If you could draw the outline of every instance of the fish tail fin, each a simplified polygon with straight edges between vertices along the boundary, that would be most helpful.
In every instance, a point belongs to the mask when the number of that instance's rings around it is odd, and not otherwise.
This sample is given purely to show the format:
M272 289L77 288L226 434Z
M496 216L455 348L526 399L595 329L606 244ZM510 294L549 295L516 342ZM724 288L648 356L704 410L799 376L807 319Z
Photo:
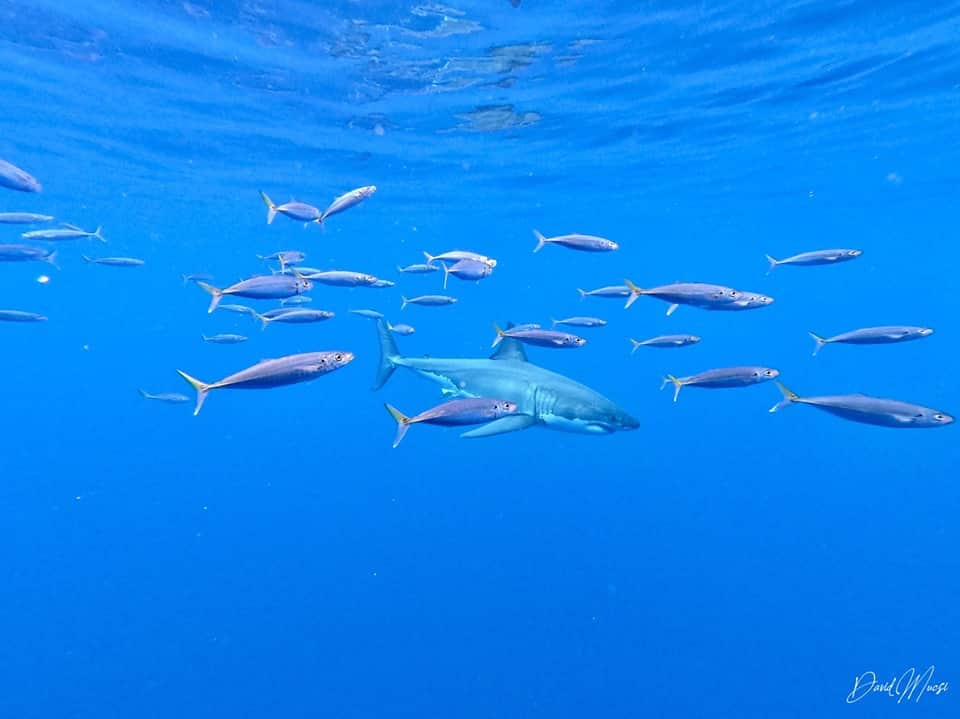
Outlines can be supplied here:
M401 310L405 309L405 307L409 304L409 300L404 296L401 296L402 305L401 306Z
M263 201L267 208L267 224L272 224L277 213L276 206L268 196L262 191L258 191Z
M198 415L210 389L209 385L195 378L180 370L177 370L178 374L192 386L197 393L197 399L195 408L193 413L195 417Z
M209 342L210 340L210 338L204 334L201 334L201 338L203 342Z
M623 309L628 309L644 291L629 279L625 279L626 286L630 289L631 293Z
M94 260L91 257L81 254L81 257L85 263L93 263Z
M551 325L552 327L556 327L556 326L559 322L557 319L551 318L550 317Z
M580 288L576 288L578 293L579 293L581 302L588 294L587 291Z
M102 236L102 226L98 226L92 234L92 236L101 242L106 244L107 240Z
M497 347L503 339L505 335L504 331L495 323L493 325L496 335L492 343L491 347Z
M767 274L771 273L779 263L779 261L770 255L768 253L765 257L768 263L768 267Z
M683 385L682 381L678 378L671 374L667 374L663 379L661 386L661 390L665 388L671 382L674 386L674 394L673 401L677 403L678 399L679 393Z
M151 398L151 394L145 390L141 388L139 389L138 390L139 394L145 399L149 399Z
M800 399L799 396L782 383L777 380L776 384L783 396L782 400L768 410L769 412L773 413L778 411L795 403Z
M205 291L212 295L212 299L207 313L212 313L217 307L221 300L223 295L222 290L206 283L202 282L197 282L197 285L201 287Z
M815 346L813 351L812 356L816 357L819 352L828 342L827 340L823 338L812 332L807 332L815 342Z
M634 354L641 345L642 347L642 343L636 339L630 338L629 340L632 345L631 354Z
M44 261L52 266L59 271L61 269L57 262L57 251L53 251L44 258Z
M385 403L385 407L397 423L397 434L392 446L396 448L400 443L409 429L410 423L410 418L405 415L400 411L388 403Z
M426 263L432 265L436 258L429 253L423 250L423 254L426 260Z
M441 266L443 269L444 274L443 279L443 286L442 284L443 289L447 289L450 272L450 266L441 263Z
M261 322L261 331L265 330L273 318L265 316L254 311L253 314L254 318Z
M391 376L396 368L396 360L401 357L394 338L383 319L376 320L378 338L380 350L380 355L378 368L373 389L377 390L384 386Z
M537 240L537 244L533 252L536 253L540 251L545 245L547 241L543 234L538 231L539 230L534 229L533 232L534 235Z

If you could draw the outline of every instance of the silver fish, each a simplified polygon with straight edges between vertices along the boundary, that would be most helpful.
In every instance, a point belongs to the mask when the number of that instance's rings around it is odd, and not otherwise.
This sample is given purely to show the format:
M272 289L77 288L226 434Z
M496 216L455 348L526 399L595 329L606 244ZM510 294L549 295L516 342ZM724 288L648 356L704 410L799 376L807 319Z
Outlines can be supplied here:
M323 212L317 222L321 223L330 216L344 211L356 205L375 194L377 188L373 185L358 188L350 191L334 199L328 207Z
M411 335L415 333L415 328L408 324L402 324L393 325L388 322L386 326L388 331L398 335L405 336Z
M248 341L248 337L244 336L245 335L221 333L222 334L215 334L210 336L202 335L202 339L204 342L217 344L238 344Z
M190 274L185 274L181 275L185 285L189 282L211 282L215 277L209 273L192 273Z
M55 219L53 216L48 215L24 212L5 212L0 214L0 224L31 224L49 222Z
M573 348L582 347L587 342L584 338L564 332L534 328L526 328L520 329L514 328L503 330L495 324L496 335L491 347L496 347L505 338L511 338L526 344L552 348Z
M280 303L284 306L291 306L312 303L312 298L307 295L297 295L292 297L281 299Z
M336 370L350 363L354 358L353 353L340 351L327 351L292 355L276 359L266 360L213 383L206 383L191 376L180 370L176 371L198 392L194 415L198 414L209 392L216 389L266 389L309 381Z
M377 311L369 309L359 309L357 310L350 310L350 313L355 314L359 316L371 319L378 319L383 318L383 314Z
M0 310L0 321L13 322L23 322L21 323L47 321L47 317L43 315L35 313L16 310Z
M223 289L214 287L204 282L197 282L197 285L213 296L207 313L212 313L217 307L223 296L229 295L257 299L282 299L307 292L313 287L313 283L307 279L282 275L257 275Z
M580 316L576 316L563 319L550 319L553 326L561 325L581 327L601 327L606 325L607 321L599 318Z
M518 404L506 400L482 398L466 398L448 401L411 417L405 415L390 404L385 404L386 408L397 423L397 434L393 444L394 449L399 445L411 425L418 423L423 423L444 426L467 426L488 423L517 412Z
M42 186L36 178L20 168L7 161L0 159L0 186L17 191L26 192L37 193L42 191Z
M546 244L555 244L576 250L590 252L604 252L615 251L619 248L618 244L605 238L580 234L569 234L548 238L536 230L532 230L538 242L533 253L539 252Z
M306 273L301 271L296 271L296 276L317 283L333 286L342 286L351 287L372 285L377 282L377 278L372 275L358 272L335 270L310 273Z
M280 251L272 253L268 255L257 255L257 259L264 261L276 261L280 262L281 268L281 273L285 271L287 266L299 264L306 259L306 254L301 251L290 250L288 251Z
M632 292L630 288L624 285L619 286L608 286L599 288L592 290L584 290L578 287L577 290L580 295L581 300L587 297L622 298L632 298Z
M138 389L139 393L144 399L153 400L166 403L177 404L189 402L190 398L182 394L176 393L162 393L156 394L150 393L142 389Z
M58 268L56 261L57 253L54 251L29 245L9 244L0 244L0 262L23 262L38 261L45 262Z
M397 266L397 271L401 273L423 274L435 272L440 269L440 265L428 264L412 264L405 267Z
M232 304L221 304L217 306L221 310L241 314L246 314L253 315L257 312L252 308L244 305Z
M685 386L693 386L711 389L720 388L734 388L743 387L775 379L779 375L779 371L771 368L750 366L713 369L691 376L680 378L668 374L662 381L661 390L672 382L674 386L674 402L676 402L681 388Z
M91 232L83 230L73 225L64 224L63 229L56 229L38 230L26 232L21 235L23 239L39 241L65 241L92 238L99 240L101 242L107 242L102 233L102 227L98 226L95 231Z
M145 264L144 260L136 258L120 257L92 258L81 254L82 259L89 264L95 264L118 267L132 267L141 266Z
M828 344L836 343L855 344L890 344L920 339L932 335L934 331L930 328L910 326L880 326L859 329L843 333L827 338L821 337L812 332L808 333L816 341L812 356L816 356L821 349Z
M375 288L387 288L395 286L395 282L389 280L383 279L378 279L373 283L368 286Z
M276 205L264 192L260 191L260 195L267 208L267 223L271 225L277 214L282 214L294 220L308 223L311 222L319 222L322 214L319 208L313 206L306 203L293 201L280 205Z
M629 280L624 281L632 293L624 308L629 308L639 296L649 296L671 303L666 314L670 315L681 305L687 305L709 310L742 310L765 306L773 303L773 298L758 293L746 292L723 286L704 283L673 283L657 287L644 289L639 287Z
M956 418L944 412L914 404L895 400L876 398L861 394L855 394L817 397L800 397L780 382L776 382L783 395L783 400L768 411L776 412L793 404L806 404L844 419L867 424L896 428L928 428L945 426L954 422Z
M487 264L492 268L495 268L497 264L496 260L477 253L469 251L454 250L439 254L434 256L427 252L423 252L428 264L432 264L436 261L451 261L456 262L462 260L470 260Z
M332 311L301 308L285 308L279 311L255 315L261 321L263 330L271 323L276 322L292 324L301 324L312 323L329 320L335 316Z
M401 297L402 303L401 309L405 309L406 305L413 304L428 306L439 306L450 305L456 303L457 299L453 297L441 295L425 295L412 298Z
M460 260L451 266L443 265L444 276L443 279L443 288L446 289L450 274L464 280L471 280L478 281L487 277L493 272L493 268L489 264L472 260Z
M768 274L779 265L792 265L807 266L824 265L853 260L861 256L864 252L859 249L828 249L802 253L780 260L776 259L769 255L765 255L769 265Z
M631 354L635 353L638 348L642 346L646 346L662 348L670 348L687 346L701 342L701 337L693 335L661 335L642 341L630 338L633 347Z

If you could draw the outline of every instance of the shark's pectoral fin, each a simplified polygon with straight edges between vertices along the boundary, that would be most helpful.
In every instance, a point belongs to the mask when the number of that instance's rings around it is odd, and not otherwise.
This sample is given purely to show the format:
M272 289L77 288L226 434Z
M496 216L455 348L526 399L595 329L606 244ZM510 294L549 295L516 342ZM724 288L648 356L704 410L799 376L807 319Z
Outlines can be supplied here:
M513 415L504 417L462 434L461 437L466 438L476 438L493 436L501 434L523 430L533 426L538 423L536 418L530 415Z

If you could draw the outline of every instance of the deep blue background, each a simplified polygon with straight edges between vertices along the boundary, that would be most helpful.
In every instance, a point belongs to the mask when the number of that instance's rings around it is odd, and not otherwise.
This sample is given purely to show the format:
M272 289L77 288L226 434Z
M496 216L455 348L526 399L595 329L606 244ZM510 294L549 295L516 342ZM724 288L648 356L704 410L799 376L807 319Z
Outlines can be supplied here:
M40 211L104 232L110 243L63 247L61 273L39 266L0 266L0 306L48 313L48 324L0 327L3 400L0 470L0 717L323 717L955 716L960 685L957 430L897 431L847 423L802 406L769 416L778 393L770 384L741 391L658 393L660 377L731 364L774 365L800 394L867 392L960 413L956 269L960 7L957 3L793 2L738 4L572 2L560 5L460 2L446 10L398 3L0 1L0 155L34 173L46 186L38 197L1 190L0 209ZM530 351L533 361L583 380L640 418L639 431L600 438L533 431L473 443L434 427L415 427L397 451L383 400L412 412L438 402L436 387L400 372L378 395L369 391L377 361L373 327L346 310L372 306L419 329L398 343L407 354L485 356L495 321L543 321L562 314L594 313L611 320L577 352ZM255 253L303 248L311 266L363 270L400 282L391 290L317 290L313 304L339 313L330 324L258 330L242 316L205 313L208 298L179 274L208 271L225 283L262 270ZM266 392L215 392L196 419L187 407L144 402L135 390L187 391L175 368L212 381L263 358L324 348L354 351L354 364L312 384ZM617 301L577 300L575 288L619 283L626 275L642 285L697 279L772 294L776 305L756 312L711 314L641 299L626 314ZM483 251L501 262L481 285L456 283L457 307L399 309L400 294L438 291L439 277L398 277L392 268L453 247ZM347 188L377 183L378 195L319 230L280 219L268 228L256 191L323 204ZM884 696L844 705L855 676L870 669L887 678L932 663L952 690L905 708ZM814 360L807 329L826 334L888 322L932 326L932 339L891 347L828 347ZM863 248L864 258L838 267L765 269L763 257L831 246ZM621 252L596 257L550 247L533 256L533 227L546 233L589 232L619 241ZM630 353L627 339L669 332L702 334L697 348ZM79 253L140 255L147 266L129 270L83 265ZM252 341L232 348L202 344L200 333L247 332ZM0 226L0 241L14 241L21 228Z

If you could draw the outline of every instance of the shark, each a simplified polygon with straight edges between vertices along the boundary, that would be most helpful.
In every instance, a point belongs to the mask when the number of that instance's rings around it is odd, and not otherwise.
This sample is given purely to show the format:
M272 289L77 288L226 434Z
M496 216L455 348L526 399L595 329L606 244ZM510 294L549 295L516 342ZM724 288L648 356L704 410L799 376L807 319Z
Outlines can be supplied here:
M380 390L400 366L439 384L445 394L465 398L495 398L517 403L517 412L464 433L462 437L473 438L488 437L538 427L570 433L601 435L636 429L640 423L625 410L594 390L567 377L532 364L518 339L505 338L489 358L414 358L401 355L392 334L383 319L376 319L380 352L380 360L373 390Z

